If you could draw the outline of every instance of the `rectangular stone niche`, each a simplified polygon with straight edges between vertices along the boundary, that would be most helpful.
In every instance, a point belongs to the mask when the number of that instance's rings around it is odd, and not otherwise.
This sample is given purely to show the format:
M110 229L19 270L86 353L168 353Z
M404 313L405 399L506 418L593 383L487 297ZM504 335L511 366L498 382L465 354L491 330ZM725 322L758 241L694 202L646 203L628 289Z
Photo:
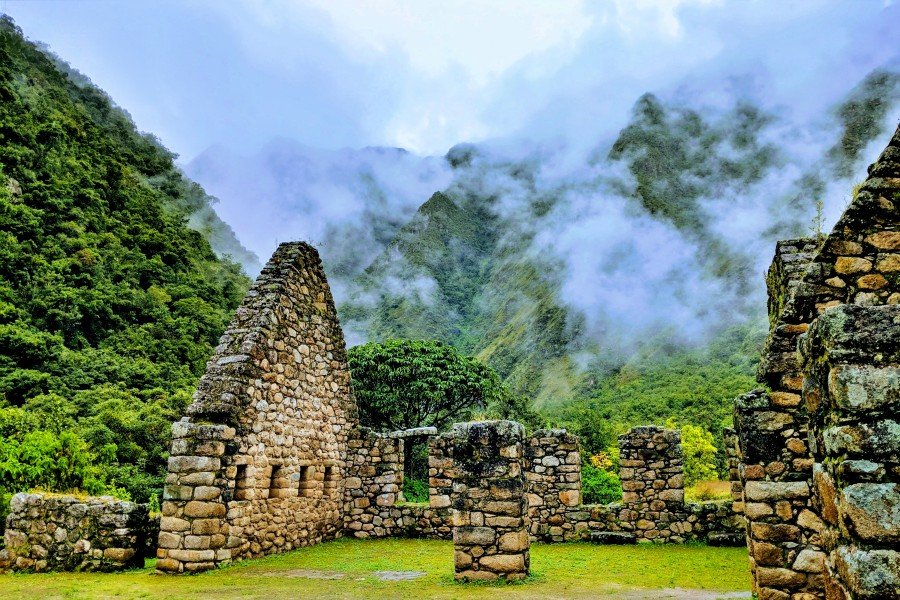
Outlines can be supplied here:
M451 516L455 554L455 579L464 581L473 580L521 579L528 575L530 566L527 503L525 495L525 480L522 467L524 430L521 424L509 421L490 421L456 424L448 434L454 464L451 498Z

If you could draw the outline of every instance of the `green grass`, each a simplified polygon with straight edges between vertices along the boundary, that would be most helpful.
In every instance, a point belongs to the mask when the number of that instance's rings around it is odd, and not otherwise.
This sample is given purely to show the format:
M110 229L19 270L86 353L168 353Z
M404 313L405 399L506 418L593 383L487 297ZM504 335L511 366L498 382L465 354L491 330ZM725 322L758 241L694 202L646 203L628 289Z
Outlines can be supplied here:
M715 598L719 594L749 590L746 551L742 548L713 548L702 546L599 546L586 544L532 545L532 577L519 584L459 584L452 580L452 543L443 541L392 539L365 541L345 539L262 559L241 562L223 569L194 576L159 576L150 568L114 574L74 573L0 575L0 598L83 598L214 599L251 598L274 600L281 598L485 598L619 598L632 600L668 597L659 591L668 587L707 591L680 598ZM381 581L374 575L375 571L421 571L427 575L412 581ZM308 578L309 570L318 575L344 575L341 579Z

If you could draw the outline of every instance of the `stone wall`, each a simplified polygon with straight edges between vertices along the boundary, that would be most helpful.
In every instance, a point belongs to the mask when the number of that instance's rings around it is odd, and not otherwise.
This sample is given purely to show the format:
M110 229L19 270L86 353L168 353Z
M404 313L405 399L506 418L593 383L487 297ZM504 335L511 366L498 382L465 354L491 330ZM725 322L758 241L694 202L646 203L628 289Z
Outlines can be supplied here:
M402 493L404 480L405 445L408 441L424 437L435 438L438 431L433 426L380 434L362 427L348 443L347 476L345 480L345 528L350 535L360 538L401 535L410 536L449 537L449 497L443 506L432 507L405 503Z
M157 568L165 572L201 571L237 559L284 551L338 536L344 528L344 483L349 436L357 427L356 407L351 390L343 337L317 251L302 242L280 245L241 304L208 365L185 419L173 425L173 444L164 494Z
M827 238L815 241L799 240L779 243L767 280L769 287L770 331L757 379L768 386L770 391L757 390L736 400L735 422L740 444L740 474L743 486L744 510L748 521L747 538L754 583L761 599L820 598L827 594L820 561L812 560L827 549L842 545L831 540L836 530L826 528L820 513L828 505L813 496L813 467L817 452L815 431L810 431L809 394L803 403L800 393L807 385L796 348L799 338L828 310L844 304L871 306L900 303L900 144L900 127L885 150L869 170L869 175ZM841 530L840 537L853 536L852 532ZM821 479L822 468L817 466L816 479Z
M567 518L571 508L582 505L581 488L581 457L578 438L563 429L537 430L525 443L525 457L523 465L527 482L528 515L530 522L530 533L534 538L552 541L565 541L568 532L574 533L574 524Z
M734 428L725 428L723 431L723 443L726 461L726 465L729 474L730 490L733 503L732 506L734 513L743 514L743 486L740 479L740 453L739 438Z
M732 502L684 503L683 471L679 433L657 427L639 427L619 438L621 458L620 475L624 491L623 502L606 505L582 505L581 500L581 457L577 437L562 430L543 430L535 432L526 442L525 468L529 507L531 541L560 542L590 539L602 543L631 543L639 541L667 542L706 541L713 544L732 545L742 543L743 517L732 509Z
M626 520L635 524L634 532L640 539L664 541L671 537L683 539L678 513L684 510L684 490L683 467L680 432L653 426L634 428L619 438L620 460L620 475L623 492L623 511L627 513Z
M810 438L814 463L814 501L823 519L822 538L825 554L805 548L796 559L812 571L825 573L826 597L830 600L900 598L900 306L863 307L847 305L824 312L801 340L800 349L805 368L804 397L811 417Z
M112 571L143 566L148 528L147 506L108 497L80 497L35 493L20 493L12 496L5 534L5 549L0 550L0 570L32 570L38 572L58 570L69 571Z
M525 478L522 468L524 457L523 439L524 430L521 424L508 421L491 421L456 424L448 434L455 469L451 499L451 515L455 556L455 576L457 580L511 580L524 578L529 572L530 562L528 524L528 506L525 496Z

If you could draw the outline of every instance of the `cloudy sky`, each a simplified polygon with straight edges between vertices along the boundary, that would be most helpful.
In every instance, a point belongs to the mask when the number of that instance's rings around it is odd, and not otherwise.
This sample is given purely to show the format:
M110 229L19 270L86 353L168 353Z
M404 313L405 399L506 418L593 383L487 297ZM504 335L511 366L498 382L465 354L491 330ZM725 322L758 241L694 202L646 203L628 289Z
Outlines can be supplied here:
M753 73L758 82L757 94L804 109L819 110L872 68L896 53L900 14L897 4L882 0L831 1L619 0L597 1L369 0L188 0L184 1L4 0L2 6L32 39L42 41L92 79L132 114L140 128L155 133L187 163L212 145L251 155L274 138L287 138L315 148L332 149L373 145L401 146L422 154L441 154L457 142L504 138L553 138L586 129L607 134L621 126L635 98L645 91L662 91L688 82L723 81L733 74Z

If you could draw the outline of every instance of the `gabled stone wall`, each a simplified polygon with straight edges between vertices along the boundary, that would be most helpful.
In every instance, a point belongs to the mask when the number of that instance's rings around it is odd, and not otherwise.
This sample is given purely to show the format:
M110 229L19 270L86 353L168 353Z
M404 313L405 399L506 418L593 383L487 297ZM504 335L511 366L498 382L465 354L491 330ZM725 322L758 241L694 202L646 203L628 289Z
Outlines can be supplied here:
M143 566L149 523L147 506L108 497L77 497L54 494L20 493L12 497L4 536L6 547L0 551L0 571L6 570L43 572L48 571L114 571Z
M801 340L800 348L805 370L804 396L811 416L810 437L814 467L814 502L824 520L822 538L825 553L803 548L796 560L818 573L824 570L826 595L829 600L900 598L900 306L865 307L846 305L824 312Z
M233 560L279 552L336 537L344 528L344 483L349 436L357 427L357 416L346 362L344 340L318 253L305 243L281 244L237 310L201 380L185 421L173 425L173 445L164 497L157 568L164 572L200 571Z

